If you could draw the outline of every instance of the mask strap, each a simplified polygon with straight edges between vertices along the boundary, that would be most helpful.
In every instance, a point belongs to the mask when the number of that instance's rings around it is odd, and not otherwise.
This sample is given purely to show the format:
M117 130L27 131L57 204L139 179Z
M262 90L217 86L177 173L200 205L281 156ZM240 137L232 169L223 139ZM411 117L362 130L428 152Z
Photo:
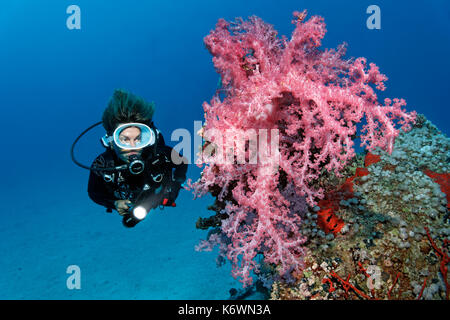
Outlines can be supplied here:
M101 138L101 142L102 144L105 148L109 148L111 145L113 138L110 136L106 134L106 135Z

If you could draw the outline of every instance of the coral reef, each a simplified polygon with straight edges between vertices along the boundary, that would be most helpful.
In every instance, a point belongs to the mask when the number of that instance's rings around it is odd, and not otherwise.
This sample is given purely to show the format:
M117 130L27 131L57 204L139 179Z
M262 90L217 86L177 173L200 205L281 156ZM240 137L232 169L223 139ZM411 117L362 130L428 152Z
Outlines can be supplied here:
M229 259L232 264L232 274L246 286L252 283L251 272L261 273L261 265L276 266L276 274L289 282L302 273L305 266L303 258L308 253L304 246L307 239L301 229L308 210L327 194L328 185L318 183L323 175L340 180L346 166L356 157L353 147L357 132L356 125L365 120L360 137L363 146L370 150L378 148L391 153L400 128L407 132L415 119L415 112L408 113L401 108L407 104L403 99L384 99L384 105L378 101L376 90L384 91L386 78L372 62L368 66L365 58L345 59L345 43L336 49L319 49L326 30L322 17L314 16L307 20L305 12L294 12L294 29L291 39L279 38L272 26L253 16L247 21L240 19L230 23L220 18L215 28L205 39L206 47L213 56L213 63L221 77L222 87L209 103L204 102L205 124L200 133L206 142L199 157L204 165L200 180L190 185L197 197L210 192L217 199L214 205L216 216L198 221L198 227L214 226L206 242L200 244L199 248L211 249L212 244L220 244L220 256ZM325 199L330 206L327 212L319 212L322 227L326 227L330 237L344 229L343 221L332 212L336 207L335 200ZM255 257L262 255L263 263L257 263Z
M448 299L449 291L447 268L449 262L448 249L450 231L448 205L448 193L444 193L449 182L449 165L450 139L444 135L430 122L423 115L419 115L417 123L410 132L400 134L396 140L392 154L376 149L364 156L364 161L354 159L358 164L365 163L364 170L351 168L345 182L352 181L351 189L353 193L340 200L334 213L346 223L338 234L327 233L319 227L317 212L323 210L317 206L311 209L302 225L302 233L309 238L305 246L309 249L303 273L298 276L294 285L276 281L272 282L271 299ZM430 172L441 178L435 179L429 176ZM357 171L364 171L365 175L356 175ZM333 187L338 191L344 183Z

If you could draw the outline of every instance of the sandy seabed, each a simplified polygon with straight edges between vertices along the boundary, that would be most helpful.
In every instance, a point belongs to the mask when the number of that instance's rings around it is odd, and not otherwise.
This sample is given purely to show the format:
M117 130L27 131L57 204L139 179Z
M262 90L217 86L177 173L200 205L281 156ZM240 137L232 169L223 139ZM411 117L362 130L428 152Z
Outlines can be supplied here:
M64 182L58 188L50 181L30 189L36 191L23 197L20 183L2 192L15 205L5 207L1 214L0 235L0 251L2 255L0 262L0 299L228 299L231 287L239 288L240 284L230 276L230 264L217 268L215 261L217 252L197 252L193 249L198 242L206 237L206 231L197 230L194 225L198 217L210 215L206 207L213 202L210 197L193 200L190 192L182 190L178 199L176 208L157 209L133 229L125 229L117 212L107 214L104 208L93 203L87 196L86 182L79 177L79 181ZM71 274L65 273L70 265L77 265L81 270L80 289L68 289L66 283Z

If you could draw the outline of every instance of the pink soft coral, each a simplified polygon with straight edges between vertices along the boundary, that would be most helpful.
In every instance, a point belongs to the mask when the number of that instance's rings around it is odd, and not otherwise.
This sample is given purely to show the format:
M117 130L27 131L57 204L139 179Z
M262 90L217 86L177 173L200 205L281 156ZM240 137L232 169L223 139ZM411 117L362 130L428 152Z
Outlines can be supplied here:
M213 143L218 150L226 145L218 136L236 140L245 132L252 129L259 133L265 130L277 129L279 133L279 152L275 172L273 163L269 161L239 164L225 163L212 156L202 155L202 161L206 164L200 180L192 185L197 195L203 195L214 187L222 190L217 197L221 201L230 190L233 201L228 201L225 210L229 217L222 221L221 231L231 240L227 250L227 256L233 263L233 275L240 278L245 286L251 283L250 271L258 268L254 258L258 253L262 253L266 262L278 265L280 273L301 270L304 238L299 232L300 218L283 191L288 188L294 190L298 197L305 197L309 205L314 206L317 200L323 197L323 190L313 188L311 184L324 168L337 174L355 154L352 144L356 134L356 124L365 117L367 124L363 126L362 145L369 150L379 147L391 152L398 130L394 128L396 120L406 132L415 118L415 112L408 113L400 108L406 105L404 99L384 100L385 105L380 105L374 88L384 90L385 75L381 74L374 63L367 65L365 58L344 60L345 44L339 46L337 50L318 50L326 31L322 17L314 16L305 22L306 12L294 12L295 29L289 42L285 37L279 38L274 28L257 17L251 17L248 22L239 19L231 23L220 18L215 29L204 39L206 46L212 55L216 70L221 75L223 88L219 90L210 103L204 103L205 123L202 134L206 141ZM248 153L248 146L236 144L233 151ZM284 189L280 187L281 177L284 181Z

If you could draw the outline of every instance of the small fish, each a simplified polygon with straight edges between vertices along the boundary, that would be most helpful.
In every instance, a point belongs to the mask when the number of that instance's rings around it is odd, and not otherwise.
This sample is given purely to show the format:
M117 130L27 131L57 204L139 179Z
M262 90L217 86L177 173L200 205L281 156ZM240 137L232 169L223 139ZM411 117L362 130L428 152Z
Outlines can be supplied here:
M296 14L297 22L302 22L305 18L307 15L307 11L306 9L300 13L298 13Z

